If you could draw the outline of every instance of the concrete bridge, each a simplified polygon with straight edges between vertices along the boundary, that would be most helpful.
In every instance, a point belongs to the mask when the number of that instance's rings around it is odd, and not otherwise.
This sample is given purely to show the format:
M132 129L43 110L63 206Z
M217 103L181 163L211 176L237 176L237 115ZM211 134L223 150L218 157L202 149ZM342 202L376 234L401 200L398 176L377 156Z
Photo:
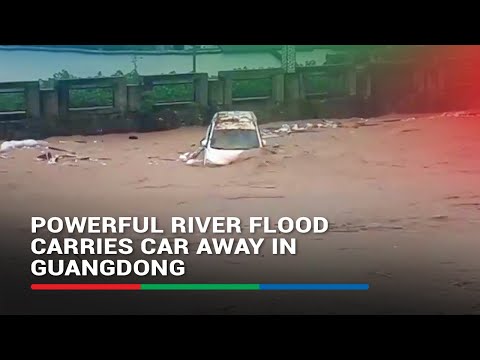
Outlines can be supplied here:
M0 83L0 97L15 94L23 99L19 108L0 109L1 134L3 138L15 138L35 135L42 136L57 134L81 134L164 129L181 125L205 124L214 112L225 109L254 110L261 122L326 117L337 117L369 116L392 112L445 111L472 105L471 100L458 98L451 102L452 91L462 86L458 76L452 76L452 68L458 68L454 60L437 60L430 62L394 62L382 61L370 62L362 65L346 64L298 67L291 71L286 68L228 71L220 71L214 79L206 73L194 73L141 76L137 84L128 84L125 77L108 77L56 80L51 88L41 89L38 81ZM93 91L102 91L110 94L110 102L103 104L76 104L72 101L76 93L97 93ZM156 90L178 89L181 86L186 95L179 98L160 98L153 96ZM261 94L256 93L248 94L237 91L245 82L252 84L262 82L266 90Z

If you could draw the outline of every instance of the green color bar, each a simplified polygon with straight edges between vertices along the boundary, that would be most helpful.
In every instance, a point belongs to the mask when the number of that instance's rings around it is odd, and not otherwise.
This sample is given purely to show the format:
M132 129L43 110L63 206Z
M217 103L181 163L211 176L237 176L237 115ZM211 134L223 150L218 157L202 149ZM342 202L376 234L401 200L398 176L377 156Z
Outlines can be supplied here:
M260 284L141 284L140 289L143 290L260 290Z

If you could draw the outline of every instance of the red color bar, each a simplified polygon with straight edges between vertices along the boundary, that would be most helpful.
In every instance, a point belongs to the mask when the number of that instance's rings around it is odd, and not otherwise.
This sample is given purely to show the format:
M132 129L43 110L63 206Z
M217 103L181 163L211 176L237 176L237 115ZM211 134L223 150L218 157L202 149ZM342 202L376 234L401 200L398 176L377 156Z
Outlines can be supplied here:
M142 285L138 284L32 284L31 287L32 290L140 290Z

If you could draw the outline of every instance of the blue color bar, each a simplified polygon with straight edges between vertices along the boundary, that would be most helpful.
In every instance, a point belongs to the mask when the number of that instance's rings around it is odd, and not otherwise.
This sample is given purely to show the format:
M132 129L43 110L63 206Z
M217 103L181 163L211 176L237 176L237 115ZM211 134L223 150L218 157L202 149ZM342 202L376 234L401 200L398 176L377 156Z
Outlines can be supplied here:
M369 290L369 284L260 284L260 290L327 290L331 291L340 290Z

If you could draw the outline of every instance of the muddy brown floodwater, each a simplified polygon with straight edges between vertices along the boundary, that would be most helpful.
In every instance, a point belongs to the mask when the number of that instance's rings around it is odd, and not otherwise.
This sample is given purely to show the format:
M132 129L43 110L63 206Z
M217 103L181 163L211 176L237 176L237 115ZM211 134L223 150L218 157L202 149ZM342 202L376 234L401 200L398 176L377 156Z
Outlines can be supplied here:
M2 197L0 216L2 229L0 263L3 282L0 304L1 313L226 313L230 314L251 313L403 314L410 313L478 313L480 309L480 273L478 232L480 221L480 117L463 117L397 115L368 121L376 126L326 128L267 140L269 151L229 166L212 168L190 167L177 160L179 154L197 147L204 134L204 128L185 128L157 133L137 134L138 139L129 139L129 134L47 139L51 145L98 161L64 159L53 165L35 159L41 151L37 149L16 150L0 161L0 186ZM172 216L266 216L273 217L325 216L330 222L329 232L318 235L298 235L298 254L293 256L190 256L186 258L187 271L185 277L168 280L172 282L329 283L370 283L370 290L363 292L211 292L207 293L157 292L123 292L115 295L99 292L77 294L32 292L29 288L31 282L43 282L30 274L31 250L30 216L108 216L155 216L165 222ZM116 282L162 282L166 280L132 278ZM75 281L56 278L57 283Z

